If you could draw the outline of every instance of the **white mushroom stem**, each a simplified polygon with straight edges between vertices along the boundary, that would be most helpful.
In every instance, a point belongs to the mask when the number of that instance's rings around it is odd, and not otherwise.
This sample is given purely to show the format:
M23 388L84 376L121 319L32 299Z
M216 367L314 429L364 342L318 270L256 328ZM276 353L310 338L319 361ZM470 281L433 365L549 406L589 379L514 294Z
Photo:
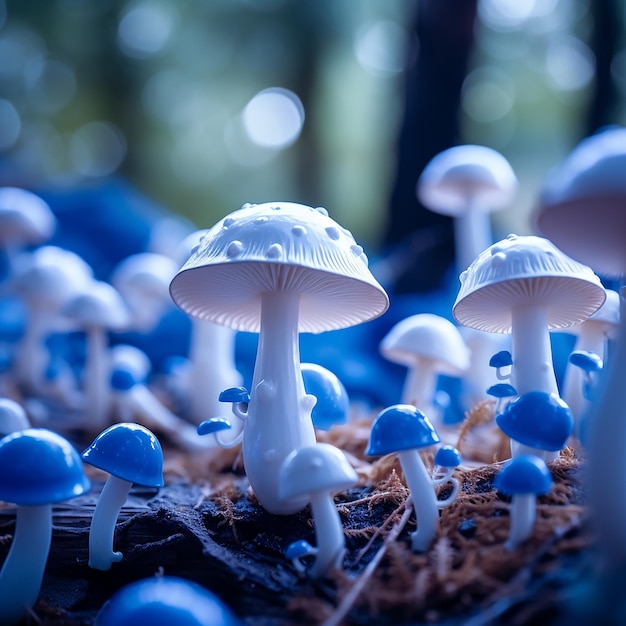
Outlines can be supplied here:
M190 355L189 406L190 420L196 425L207 419L221 416L224 404L219 401L219 395L224 389L240 386L242 382L242 377L235 367L234 356L234 348L236 332L231 328L196 318L192 318L192 326ZM230 431L234 437L239 431L239 423L234 431Z
M12 544L0 574L0 624L13 624L23 619L34 605L38 597L50 548L52 529L52 505L42 505L38 506L17 506L16 523Z
M106 333L103 328L93 327L86 329L86 361L84 369L84 380L85 410L88 414L88 427L91 431L99 432L109 425L110 409L110 400L108 389L109 364L107 358L107 352L108 342Z
M530 536L534 526L536 514L536 498L535 494L513 494L509 511L510 525L508 538L505 547L509 550L513 550Z
M311 493L310 500L311 508L314 521L317 547L317 553L315 561L311 568L310 573L311 577L319 577L324 575L332 569L340 567L345 548L345 541L342 523L336 508L332 495L326 492Z
M439 520L439 512L436 497L431 479L417 450L408 450L397 453L413 501L417 524L417 530L411 534L413 552L423 552L427 551L436 535L436 531Z
M521 443L515 440L511 439L510 445L512 458L516 458L525 455L533 455L541 458L544 462L548 463L552 462L558 458L560 454L560 450L552 451L535 448Z
M88 564L90 568L106 571L111 568L112 563L121 561L123 557L122 553L113 551L113 544L115 527L120 511L128 496L132 483L110 474L102 490L95 509L91 524L89 536L89 560Z
M559 395L554 371L549 332L547 312L545 306L525 306L515 307L512 312L512 383L520 396L531 391L540 391Z
M15 369L18 380L31 393L40 390L44 374L50 355L45 343L46 336L52 331L50 311L39 311L31 309L29 313L25 333L15 354Z
M464 213L455 216L454 221L455 253L457 266L460 272L466 269L480 253L493 243L490 215L480 207L472 196L468 202L468 206Z
M270 513L281 514L291 514L300 510L307 504L306 498L291 500L282 500L278 497L279 473L282 462L293 450L315 444L315 435L311 414L315 401L314 397L305 393L304 384L300 368L298 321L300 294L288 292L272 292L261 295L261 311L260 332L248 410L244 424L242 448L244 464L249 481L262 506Z
M130 422L137 421L148 428L165 433L175 444L188 451L205 450L209 447L207 443L207 438L199 437L195 428L190 423L186 422L170 411L154 394L148 387L142 384L136 384L129 389L114 391L113 395L121 421Z
M402 395L402 402L417 407L427 415L432 422L436 424L438 421L438 412L435 408L433 402L435 395L438 380L438 376L433 366L434 364L432 360L418 357L414 360L414 364L410 367L405 380Z
M626 436L626 412L624 388L624 373L626 369L626 295L622 287L621 294L621 321L615 350L609 360L608 366L604 370L598 397L589 419L589 457L588 470L591 507L600 540L601 555L604 560L603 564L609 568L622 567L626 564L626 485L626 475L620 461Z

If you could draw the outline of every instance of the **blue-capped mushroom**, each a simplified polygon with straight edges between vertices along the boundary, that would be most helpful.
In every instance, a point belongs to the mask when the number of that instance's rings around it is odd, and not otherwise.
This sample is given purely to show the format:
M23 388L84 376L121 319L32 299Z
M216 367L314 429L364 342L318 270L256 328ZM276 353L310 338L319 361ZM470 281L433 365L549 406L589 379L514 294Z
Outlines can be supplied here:
M332 372L326 368L316 363L301 363L301 369L306 393L315 396L316 402L312 410L312 418L314 426L322 430L330 430L334 425L345 424L348 420L350 405L348 393L340 379Z
M9 552L0 572L0 624L13 624L23 619L34 605L38 597L49 552L52 533L52 504L80 496L91 488L90 482L83 472L83 465L79 454L69 441L48 429L30 428L12 433L0 440L0 500L17 505L15 531Z
M496 476L495 481L496 489L512 497L510 512L510 525L508 539L506 545L507 549L514 549L531 535L534 526L536 513L536 498L549 492L553 483L551 474L546 464L540 457L530 454L525 454L508 461Z
M89 533L89 567L105 571L109 570L113 563L121 561L123 557L122 553L113 551L115 524L120 511L134 482L144 486L158 488L163 486L163 455L160 443L155 435L148 429L138 424L130 423L118 423L108 428L98 435L89 447L81 455L85 462L109 474L96 505Z
M130 583L120 589L103 605L96 619L95 626L138 626L142 625L159 626L241 626L241 623L230 609L214 594L199 584L176 576L157 576Z
M436 497L432 481L420 455L420 450L427 448L440 442L440 436L425 414L412 405L398 404L386 408L378 414L372 425L366 455L375 456L397 453L413 502L417 523L417 530L412 533L412 549L416 552L424 552L429 548L435 536L439 520L439 508L451 504L451 499L439 502Z
M574 423L572 412L567 405L558 395L539 391L533 391L520 396L508 404L502 412L496 416L496 422L499 427L511 440L511 452L513 457L529 453L537 455L547 462L555 459L566 444L568 439L572 432Z

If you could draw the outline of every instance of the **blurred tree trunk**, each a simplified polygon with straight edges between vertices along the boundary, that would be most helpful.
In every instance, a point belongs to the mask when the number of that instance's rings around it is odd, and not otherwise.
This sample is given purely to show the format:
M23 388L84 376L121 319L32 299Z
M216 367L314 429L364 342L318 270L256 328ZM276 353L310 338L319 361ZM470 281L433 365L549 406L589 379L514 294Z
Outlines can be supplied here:
M466 75L473 44L476 0L419 0L414 18L405 80L404 115L398 136L396 173L391 196L384 245L390 250L404 249L401 255L406 261L393 282L396 293L425 291L437 288L454 260L454 243L452 218L433 213L420 204L415 193L416 183L421 172L430 159L441 151L460 142L459 111L461 88Z

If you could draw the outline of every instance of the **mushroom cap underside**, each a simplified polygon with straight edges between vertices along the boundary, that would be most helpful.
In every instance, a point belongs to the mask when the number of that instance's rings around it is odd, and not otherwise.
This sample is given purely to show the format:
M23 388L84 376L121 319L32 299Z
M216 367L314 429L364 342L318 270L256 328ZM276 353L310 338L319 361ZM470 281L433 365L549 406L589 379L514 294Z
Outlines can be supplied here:
M358 478L356 472L349 463L343 452L334 446L324 443L318 443L311 446L307 446L295 450L286 457L282 464L279 475L279 499L286 500L320 492L335 492L349 488L357 482Z
M159 440L150 430L138 424L130 423L117 423L106 429L97 436L92 443L82 454L83 460L93 466L119 478L129 482L151 487L163 487L163 453Z
M243 331L259 332L262 294L274 292L289 292L301 295L299 332L318 332L348 327L377 317L387 310L389 303L387 294L368 269L367 258L350 233L329 217L325 211L293 203L282 202L245 206L227 216L206 232L170 285L170 293L175 303L187 314Z
M0 441L0 500L21 505L33 506L56 503L82 495L90 489L91 483L83 472L83 465L79 454L69 441L52 431L41 428L29 428L9 434Z
M388 360L411 367L420 359L432 360L436 370L442 374L457 375L466 371L470 364L470 352L458 328L447 319L437 315L425 313L407 317L394 325L381 342L379 348L382 355Z

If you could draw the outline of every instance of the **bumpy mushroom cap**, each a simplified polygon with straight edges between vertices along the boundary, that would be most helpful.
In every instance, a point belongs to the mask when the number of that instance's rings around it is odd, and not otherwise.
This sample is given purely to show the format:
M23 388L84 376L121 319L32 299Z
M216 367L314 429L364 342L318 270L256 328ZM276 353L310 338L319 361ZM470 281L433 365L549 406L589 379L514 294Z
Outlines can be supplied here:
M366 256L351 234L328 216L326 210L287 202L244 206L221 220L207 232L170 285L170 292L175 303L188 314L243 331L258 332L260 328L261 293L282 291L300 293L299 331L313 333L348 327L379 316L388 309L388 296L369 270Z
M434 314L425 313L410 316L402 320L392 327L380 344L380 350L383 356L389 360L410 367L415 364L416 359L421 358L427 359L437 363L437 371L443 374L458 375L466 371L470 363L470 353L458 328L451 322L445 318Z
M511 235L484 250L460 276L461 286L453 308L453 315L460 324L488 332L507 333L511 331L511 311L514 306L529 305L543 305L547 310L549 330L571 327L587 319L601 307L606 297L606 293L598 278L591 269L565 255L548 240L540 237Z
M582 141L565 160L549 173L533 217L537 231L550 239L563 251L602 274L619 275L626 273L626 247L623 240L626 227L626 128L611 127Z

